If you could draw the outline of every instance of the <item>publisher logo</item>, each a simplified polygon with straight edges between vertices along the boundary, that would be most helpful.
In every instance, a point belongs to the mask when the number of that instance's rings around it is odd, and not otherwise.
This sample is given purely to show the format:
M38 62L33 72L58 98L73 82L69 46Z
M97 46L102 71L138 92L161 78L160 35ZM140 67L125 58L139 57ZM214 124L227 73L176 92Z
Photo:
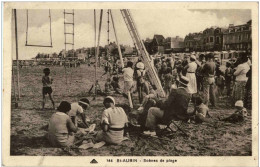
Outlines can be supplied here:
M98 163L94 158L90 163L95 164L93 163Z

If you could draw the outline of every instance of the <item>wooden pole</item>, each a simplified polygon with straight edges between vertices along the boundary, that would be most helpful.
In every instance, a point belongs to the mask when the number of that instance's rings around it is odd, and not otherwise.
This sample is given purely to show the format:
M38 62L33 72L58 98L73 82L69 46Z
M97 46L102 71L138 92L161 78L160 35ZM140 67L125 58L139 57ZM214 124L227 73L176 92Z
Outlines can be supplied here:
M98 36L98 40L96 53L96 57L98 60L99 55L99 51L100 37L101 31L102 21L103 9L101 9L100 14L99 30ZM100 66L100 62L99 60L99 64Z
M111 9L110 11L109 9L110 13L111 19L113 27L115 37L118 48L119 55L122 68L124 68L124 64L123 60L120 46L118 41L116 29L115 29L113 17Z
M96 50L97 50L96 45L96 12L94 8L94 24L95 34L94 32L95 38L94 36L95 41L94 45L95 51L94 49L95 59L95 74L94 79L95 79L94 83L94 87L95 95L94 95L95 97L97 93L96 89L96 85L97 75L96 77L97 69L97 63Z
M15 99L15 107L17 108L18 107L17 98L16 90L15 81L14 71L13 64L13 58L12 61L12 79L13 91Z
M113 27L115 37L118 48L119 55L121 64L121 67L124 68L124 64L121 51L120 45L118 41L117 34L114 23L112 12L113 11L109 10L110 12L111 19ZM133 105L130 91L128 91L127 94L129 102L130 109L131 108L133 108Z
M18 44L17 29L17 16L16 9L14 9L15 26L15 34L16 48L16 55L17 69L17 81L18 95L18 99L20 99L20 85L19 80L20 76L19 67L19 63L18 48Z

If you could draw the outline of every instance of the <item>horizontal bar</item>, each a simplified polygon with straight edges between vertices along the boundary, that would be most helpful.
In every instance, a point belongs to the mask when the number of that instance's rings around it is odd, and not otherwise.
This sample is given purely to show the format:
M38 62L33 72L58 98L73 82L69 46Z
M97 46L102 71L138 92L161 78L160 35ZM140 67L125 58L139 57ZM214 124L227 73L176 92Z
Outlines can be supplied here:
M39 47L54 47L52 45L48 46L49 45L37 45L25 44L25 46Z
M69 44L74 45L74 43L66 43L64 44Z
M63 22L65 23L63 24L70 24L74 25L74 23Z
M74 13L66 12L63 13L66 14L70 14L74 15Z

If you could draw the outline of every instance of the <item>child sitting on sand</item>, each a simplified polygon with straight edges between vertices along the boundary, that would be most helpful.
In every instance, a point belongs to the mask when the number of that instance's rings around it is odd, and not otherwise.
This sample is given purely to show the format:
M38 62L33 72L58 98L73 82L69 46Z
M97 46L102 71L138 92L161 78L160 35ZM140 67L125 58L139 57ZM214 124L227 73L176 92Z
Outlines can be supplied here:
M119 78L115 76L113 78L113 82L112 80L111 84L113 88L116 93L121 94L122 93L120 87L119 82Z
M191 117L191 120L195 121L196 123L209 122L209 119L206 117L210 115L208 114L209 110L207 106L203 103L203 99L199 96L198 96L196 97L195 98L195 102L194 113L195 115Z
M106 109L104 110L102 114L101 123L102 131L97 132L96 141L105 141L106 143L113 144L120 144L123 140L124 130L128 123L128 119L126 114L124 110L120 107L116 107L114 98L110 96L108 96L104 99L103 103Z
M73 123L69 116L68 117L67 112L71 110L71 106L69 102L65 101L62 101L57 109L58 111L52 115L50 121L49 120L48 133L48 139L52 146L57 147L68 147L74 144L74 135L70 132L74 132L76 133L78 129Z
M45 68L43 71L45 75L42 78L43 87L42 92L43 96L42 109L44 109L46 101L45 95L47 95L48 94L51 101L53 105L53 109L55 109L55 105L52 95L52 89L51 85L53 81L53 79L49 76L50 72L50 69L49 68Z
M105 93L107 94L111 93L113 87L112 87L111 83L111 79L109 78L108 78L106 83L105 84Z
M149 94L145 96L139 108L138 107L138 111L139 111L143 110L145 105L147 104L148 100L153 99L156 101L157 101L158 97L158 93L155 91L157 90L155 86L153 85L149 85Z
M78 127L78 124L77 117L80 116L84 127L82 128L87 128L88 126L87 122L86 121L86 117L84 113L84 109L85 110L89 107L90 103L88 99L87 98L83 98L81 99L77 102L71 104L71 109L68 113L68 114L72 120L72 122L76 125L74 126Z
M234 123L240 122L244 121L244 118L247 117L247 113L248 115L246 108L244 108L243 102L242 100L238 100L235 104L236 110L233 114L226 118L220 119L218 120L223 121Z

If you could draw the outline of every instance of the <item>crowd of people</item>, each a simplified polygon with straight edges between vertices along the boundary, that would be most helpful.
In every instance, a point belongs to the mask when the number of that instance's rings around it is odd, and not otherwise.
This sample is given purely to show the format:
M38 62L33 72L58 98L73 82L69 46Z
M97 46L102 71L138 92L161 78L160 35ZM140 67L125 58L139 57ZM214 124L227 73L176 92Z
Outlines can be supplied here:
M220 63L218 58L214 58L214 54L209 54L197 56L192 54L185 55L183 59L177 56L162 57L153 59L153 65L157 73L167 97L161 97L156 87L149 78L144 63L139 59L135 64L129 60L126 64L126 67L122 69L124 86L122 90L119 81L119 71L115 69L115 74L109 74L105 86L104 93L105 97L103 102L105 109L102 114L100 126L102 130L94 135L96 141L104 141L110 144L119 144L123 141L123 137L126 133L128 127L129 119L122 107L116 107L115 99L111 96L115 93L122 95L132 101L133 94L138 92L138 97L139 105L134 103L135 108L139 111L138 123L141 127L144 134L155 136L158 129L158 124L168 125L174 120L186 122L200 123L215 120L210 115L210 109L217 107L219 99L227 100L231 105L237 109L232 115L217 119L218 121L241 122L247 115L247 109L251 110L252 104L252 81L251 56L245 53L240 54L236 59L232 58L224 64ZM77 117L80 117L85 128L89 126L83 111L87 110L90 104L88 98L83 98L78 102L70 104L66 101L61 102L56 113L53 114L50 120L48 138L52 145L57 146L69 146L73 145L73 134L78 132ZM48 94L54 105L51 86L53 79L49 76L50 70L44 69L45 74L42 79L43 87L43 109L45 102L45 95ZM110 69L106 67L104 75L110 73ZM193 104L194 110L188 110L189 104ZM101 92L100 85L97 83Z

